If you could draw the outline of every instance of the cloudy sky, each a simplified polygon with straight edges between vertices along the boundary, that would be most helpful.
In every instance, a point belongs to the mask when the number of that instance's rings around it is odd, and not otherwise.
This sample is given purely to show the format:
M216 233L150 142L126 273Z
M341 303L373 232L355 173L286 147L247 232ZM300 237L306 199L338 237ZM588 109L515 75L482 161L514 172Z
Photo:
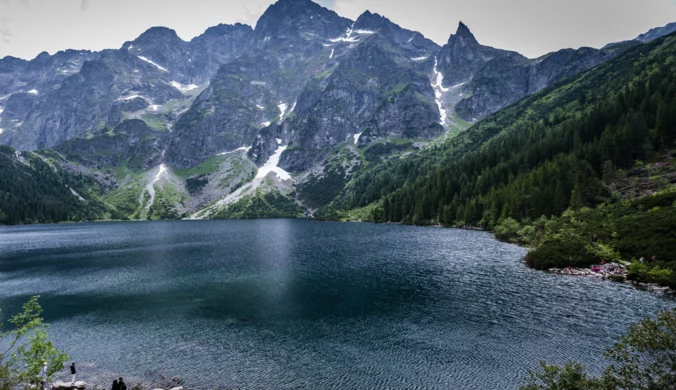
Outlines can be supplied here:
M607 43L633 38L653 27L660 26L676 20L676 0L318 0L321 4L348 18L355 19L365 10L382 14L406 28L419 31L439 44L444 44L461 19L467 24L481 43L505 49L515 50L530 57L535 57L560 48L585 46L600 47ZM269 0L0 0L0 58L9 55L29 59L44 51L51 53L68 48L97 50L120 47L124 41L131 40L150 27L159 25L174 28L183 39L188 40L204 31L207 27L221 23L243 22L254 26L258 18L273 1Z

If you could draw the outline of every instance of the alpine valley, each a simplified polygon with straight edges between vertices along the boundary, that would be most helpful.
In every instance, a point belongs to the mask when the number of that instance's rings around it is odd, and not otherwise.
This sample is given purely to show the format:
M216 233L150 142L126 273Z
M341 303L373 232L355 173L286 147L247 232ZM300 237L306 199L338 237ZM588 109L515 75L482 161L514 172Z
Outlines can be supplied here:
M493 226L506 218L561 214L574 200L593 206L600 191L581 193L583 186L601 185L604 166L608 173L632 168L635 160L672 145L673 135L659 133L649 146L648 135L621 135L597 156L580 151L604 141L618 124L607 117L584 119L615 101L633 81L644 80L643 95L661 95L641 109L674 125L674 83L662 88L657 76L673 81L674 25L655 29L635 39L600 48L563 49L535 59L480 44L467 26L461 23L443 47L368 10L352 21L308 0L280 0L265 11L254 28L243 24L214 26L186 43L170 28L154 27L118 48L99 52L69 50L50 55L44 52L31 61L6 56L0 62L0 152L0 224L119 219L184 219L298 217ZM550 206L501 193L497 189L529 181L541 181L536 187L558 199ZM584 183L546 171L555 158L568 160L560 165L586 179ZM617 117L643 107L624 96ZM590 131L576 137L573 123L597 120ZM547 136L562 142L546 149ZM593 157L590 168L579 163ZM645 134L660 126L650 123Z

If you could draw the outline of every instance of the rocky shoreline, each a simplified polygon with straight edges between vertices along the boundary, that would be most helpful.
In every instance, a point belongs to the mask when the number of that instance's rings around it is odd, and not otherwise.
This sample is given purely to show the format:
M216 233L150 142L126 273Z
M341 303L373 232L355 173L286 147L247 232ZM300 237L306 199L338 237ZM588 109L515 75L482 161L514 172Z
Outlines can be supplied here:
M668 296L676 296L676 291L668 287L659 285L654 283L644 283L627 280L627 271L625 266L617 263L610 263L598 266L597 271L590 268L575 268L571 267L561 268L551 268L545 271L553 274L575 276L599 279L610 280L616 282L629 284L639 289Z

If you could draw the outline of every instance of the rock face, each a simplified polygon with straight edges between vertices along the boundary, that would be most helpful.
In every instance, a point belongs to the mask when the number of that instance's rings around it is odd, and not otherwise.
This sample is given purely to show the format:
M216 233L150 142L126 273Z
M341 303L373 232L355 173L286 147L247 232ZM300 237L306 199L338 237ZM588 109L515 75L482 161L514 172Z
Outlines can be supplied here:
M87 387L87 383L83 381L77 381L73 383L69 382L54 382L53 384L56 388L56 390L83 390Z
M471 96L462 100L457 106L458 113L465 118L482 118L507 106L524 97L539 91L559 80L591 68L613 57L618 52L584 48L575 50L566 49L555 52L534 60L525 60L517 58L506 58L491 61L475 74L473 78L464 89Z
M439 111L434 102L434 93L426 75L416 72L410 59L402 54L391 40L379 35L375 35L368 38L356 48L346 54L334 71L324 78L314 81L299 97L294 117L284 123L289 134L290 148L282 156L281 166L290 171L304 170L325 156L333 147L346 142L358 142L365 145L380 139L400 137L433 139L444 131L439 123Z
M77 162L85 166L100 169L107 167L116 167L124 164L131 169L146 170L156 166L162 162L162 154L166 141L167 132L155 131L144 122L140 120L128 120L115 127L110 133L86 139L80 138L69 140L57 146L56 150L70 160Z
M444 77L444 86L450 86L455 85L472 80L478 72L482 70L489 62L495 60L507 62L526 61L527 58L515 52L507 51L481 45L479 43L466 25L461 22L458 27L456 33L451 35L446 45L443 46L437 55L438 68Z
M19 149L30 150L55 146L64 141L87 134L103 132L119 124L127 110L139 111L148 108L151 114L162 109L171 101L191 100L189 92L208 82L219 67L245 51L252 31L250 27L239 24L232 26L217 25L189 42L182 41L173 30L161 27L153 27L131 42L127 42L118 50L108 50L98 53L67 51L53 56L43 53L34 60L24 64L18 59L4 58L0 66L0 89L10 96L0 97L0 109L4 109L3 99L9 109L0 113L1 142ZM119 102L130 98L146 100L146 108L137 99L135 106ZM14 81L17 73L27 81ZM26 92L33 95L29 103L25 96ZM37 69L42 69L39 77L35 76Z
M252 51L222 67L211 81L209 86L197 99L176 125L176 136L167 154L171 162L181 166L190 166L213 154L253 144L259 130L281 120L293 111L295 100L312 77L324 71L330 51L327 46L332 38L342 36L352 23L348 20L308 0L282 0L270 6L259 20L253 33Z
M58 52L53 55L43 52L31 61L24 60L8 56L0 60L0 98L15 92L20 92L36 91L43 94L55 89L69 76L78 72L84 62L98 58L99 53L87 51L67 50Z
M524 97L539 91L557 81L593 67L608 60L622 51L612 47L601 49L586 48L574 49L565 49L531 60L517 53L496 49L479 44L467 26L461 22L456 33L450 37L448 42L438 53L438 68L444 76L444 86L461 85L464 98L457 103L455 110L459 116L466 120L472 121L483 118L511 104Z
M384 16L367 11L358 17L353 26L352 29L356 31L371 31L387 38L394 43L407 54L414 57L428 56L441 48L438 45L418 32L405 29L394 23Z
M645 33L638 36L634 41L645 42L649 42L653 40L676 32L676 22L672 22L662 27L654 28Z

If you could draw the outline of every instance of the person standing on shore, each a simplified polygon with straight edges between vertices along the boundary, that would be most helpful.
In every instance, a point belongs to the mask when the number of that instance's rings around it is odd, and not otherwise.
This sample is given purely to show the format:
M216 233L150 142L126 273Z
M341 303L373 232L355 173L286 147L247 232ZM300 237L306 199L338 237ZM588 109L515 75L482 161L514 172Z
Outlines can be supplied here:
M72 381L73 385L75 383L76 375L77 371L76 370L75 364L73 361L70 367L71 372L72 376Z
M127 390L127 386L125 382L124 382L122 377L119 378L118 386L118 390Z
M113 382L111 390L120 390L120 388L119 383L117 379L116 378Z
M38 376L42 382L43 383L46 381L47 377L47 364L45 360L42 360L41 363L41 367ZM44 388L44 386L41 387Z

